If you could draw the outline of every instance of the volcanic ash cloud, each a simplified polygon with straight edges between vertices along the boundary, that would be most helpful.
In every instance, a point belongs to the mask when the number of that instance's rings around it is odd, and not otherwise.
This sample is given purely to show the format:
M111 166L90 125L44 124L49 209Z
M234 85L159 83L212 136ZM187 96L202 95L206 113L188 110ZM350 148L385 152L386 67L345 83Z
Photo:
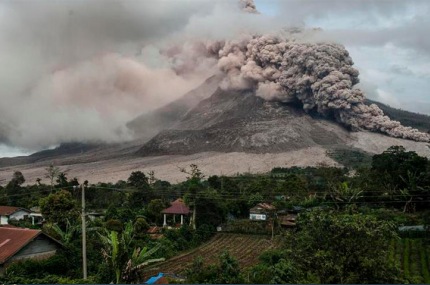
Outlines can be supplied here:
M381 109L373 104L369 106L364 103L365 97L362 91L353 87L359 82L359 71L352 67L353 62L348 52L342 45L327 43L301 43L291 40L286 40L276 36L246 36L235 41L227 41L222 44L208 45L208 50L214 51L214 46L219 46L218 53L218 68L227 75L221 87L227 90L255 90L256 95L270 101L293 102L297 101L301 102L305 111L316 111L322 115L335 117L337 121L355 130L362 129L384 133L394 137L426 142L430 142L430 135L419 131L410 127L406 127L384 115Z
M251 13L259 13L253 0L241 0L239 1L240 7L241 9L246 12Z

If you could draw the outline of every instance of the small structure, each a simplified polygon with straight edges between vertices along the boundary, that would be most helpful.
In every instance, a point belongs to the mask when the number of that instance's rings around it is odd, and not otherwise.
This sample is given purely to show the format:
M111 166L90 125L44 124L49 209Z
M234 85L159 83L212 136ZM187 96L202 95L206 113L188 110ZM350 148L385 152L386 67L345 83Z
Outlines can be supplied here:
M182 199L178 199L173 202L172 202L170 207L168 208L163 210L162 212L164 215L163 227L167 226L167 214L173 215L174 221L176 215L180 215L181 217L181 225L183 225L184 221L184 215L187 216L192 212L189 209L185 204Z
M273 213L276 209L273 205L266 203L259 203L254 207L250 209L250 215L249 219L251 220L255 220L266 221L272 212Z
M0 227L0 274L4 269L5 267L15 261L26 259L43 259L48 258L54 255L58 249L62 246L61 243L45 234L40 230L35 230L23 228L4 226L6 227Z
M163 236L162 232L162 228L157 226L151 226L147 231L146 233L148 234L150 238L154 240L157 239L162 238Z
M0 206L0 223L1 225L8 224L10 220L23 220L24 218L28 217L31 212L32 211L23 208L8 206Z
M294 227L296 226L296 222L297 214L291 213L287 213L289 214L283 215L278 214L278 216L279 224L284 227L289 228Z
M105 216L105 214L101 212L92 211L94 212L87 213L87 217L92 221L95 221L97 219L103 219Z

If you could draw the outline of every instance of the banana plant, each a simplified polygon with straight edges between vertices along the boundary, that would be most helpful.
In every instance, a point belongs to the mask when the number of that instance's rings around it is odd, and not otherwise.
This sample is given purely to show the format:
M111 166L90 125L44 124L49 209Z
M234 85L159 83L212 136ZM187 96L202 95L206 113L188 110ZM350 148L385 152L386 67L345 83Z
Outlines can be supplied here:
M157 251L161 246L157 246L151 249L144 247L143 249L135 248L131 251L131 245L133 238L133 228L132 223L126 223L124 231L120 234L115 231L111 231L105 230L104 234L98 233L103 244L102 254L107 264L113 268L115 274L116 284L120 283L123 280L129 282L133 282L137 278L139 270L148 264L165 260L164 258L154 259L149 259L149 257Z

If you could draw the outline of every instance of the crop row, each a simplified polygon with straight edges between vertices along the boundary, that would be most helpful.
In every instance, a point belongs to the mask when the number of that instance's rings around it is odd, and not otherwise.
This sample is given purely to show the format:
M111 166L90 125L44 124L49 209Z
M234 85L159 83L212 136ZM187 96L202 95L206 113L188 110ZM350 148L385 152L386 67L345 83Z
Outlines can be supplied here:
M407 238L396 241L391 241L389 258L391 262L395 264L402 270L404 278L408 279L411 283L423 283L430 284L430 246L426 243L424 239L414 239Z
M244 268L257 264L259 255L264 251L270 248L279 246L277 242L273 242L265 236L253 235L220 233L207 243L190 252L184 254L170 259L165 262L158 264L148 269L148 275L154 274L161 272L180 274L192 263L194 259L200 256L202 258L205 265L216 263L220 255L225 251L227 251L238 260L240 266Z

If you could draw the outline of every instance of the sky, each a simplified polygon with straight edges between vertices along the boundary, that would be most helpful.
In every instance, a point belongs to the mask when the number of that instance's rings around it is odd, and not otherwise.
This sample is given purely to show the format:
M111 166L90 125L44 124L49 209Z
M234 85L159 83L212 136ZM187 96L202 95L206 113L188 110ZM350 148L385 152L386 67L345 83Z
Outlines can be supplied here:
M260 15L246 15L239 10L235 0L182 0L104 1L99 0L13 1L0 0L0 131L0 157L26 154L68 141L94 141L117 142L131 139L132 135L125 126L126 122L143 113L158 107L179 97L202 82L213 70L201 68L181 74L164 55L174 43L199 39L234 39L240 32L265 33L275 32L285 27L321 28L319 32L310 36L309 41L334 41L345 45L360 72L360 86L368 97L399 108L422 113L430 114L430 63L430 37L428 37L430 0L254 0Z

